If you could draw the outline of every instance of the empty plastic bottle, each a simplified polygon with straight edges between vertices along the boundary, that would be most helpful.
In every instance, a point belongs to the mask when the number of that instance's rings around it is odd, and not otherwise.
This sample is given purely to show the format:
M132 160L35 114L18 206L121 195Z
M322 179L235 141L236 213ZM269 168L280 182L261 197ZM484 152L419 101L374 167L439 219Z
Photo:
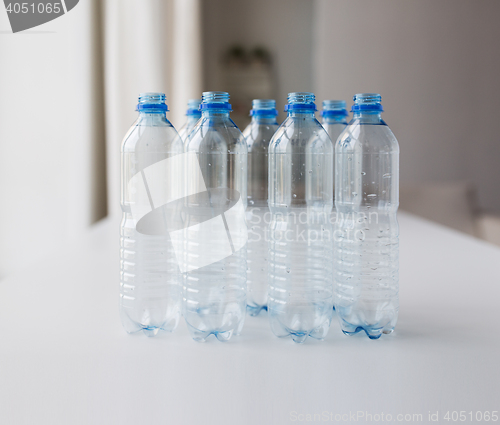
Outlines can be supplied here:
M343 100L324 100L322 106L323 104L323 109L321 113L323 127L325 128L334 144L339 136L343 131L347 124L347 119L348 113L346 109L346 102Z
M271 214L269 245L269 289L268 310L271 327L277 337L291 336L295 342L302 343L309 336L322 340L329 330L333 312L332 257L332 233L331 213L333 205L333 145L326 131L314 116L316 109L314 102L315 96L311 93L289 93L286 108L288 115L273 137L269 149L269 206Z
M166 117L165 95L161 93L145 93L140 95L137 108L139 116L124 138L121 151L121 203L122 213L120 247L121 270L120 289L120 313L122 324L127 332L131 333L142 329L147 336L155 336L159 329L173 331L178 323L181 311L181 274L164 221L167 212L162 205L172 193L176 184L174 175L175 171L166 167L167 158L183 153L183 144L177 132ZM157 178L159 169L163 178Z
M248 148L248 183L247 196L248 202L246 215L249 231L247 250L248 263L247 284L247 310L251 316L257 316L261 310L267 310L267 269L268 249L267 232L269 223L268 192L268 149L270 141L278 127L276 117L278 113L275 100L267 100L257 99L252 102L253 107L250 113L253 119L243 132Z
M198 121L201 117L201 112L199 108L201 101L200 99L190 99L188 102L188 108L186 112L187 120L184 124L179 131L179 135L184 143L195 126Z
M336 144L336 197L335 202L338 216L335 234L335 272L334 283L335 305L343 332L352 335L363 329L372 340L392 332L398 318L398 258L399 254L397 212L399 201L399 147L396 138L381 117L383 111L380 94L363 93L354 96L353 117Z
M246 289L247 255L246 251L247 233L245 218L245 211L247 200L247 146L241 132L229 117L231 109L228 92L204 92L200 106L202 117L187 140L186 153L189 157L187 171L188 185L197 175L201 175L200 189L197 194L188 197L185 211L187 219L185 230L186 248L185 269L187 273L184 283L183 296L183 314L193 339L203 341L212 333L221 341L229 340L233 333L239 334L243 326L246 308Z

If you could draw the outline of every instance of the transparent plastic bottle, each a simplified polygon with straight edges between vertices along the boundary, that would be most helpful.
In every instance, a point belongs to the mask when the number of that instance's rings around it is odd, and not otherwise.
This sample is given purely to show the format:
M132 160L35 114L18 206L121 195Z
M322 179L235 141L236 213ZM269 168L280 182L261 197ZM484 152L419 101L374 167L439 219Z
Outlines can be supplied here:
M199 166L206 190L188 198L186 210L186 265L187 273L184 281L183 300L183 314L193 339L203 341L212 333L221 341L227 341L233 333L239 334L243 326L246 311L247 233L245 214L247 199L247 146L241 132L229 117L231 107L228 94L224 92L204 92L201 105L202 117L187 140L186 149L187 155L195 155L196 161L188 160L187 178L192 180Z
M199 108L201 101L200 99L190 99L188 102L188 108L186 112L187 120L183 126L179 129L179 135L184 143L195 126L198 121L201 117L201 112Z
M175 171L164 167L166 159L183 153L183 144L177 132L166 117L165 95L161 93L145 93L140 95L137 108L139 116L124 138L121 150L121 201L122 213L120 245L121 270L120 289L120 314L123 327L130 333L142 330L148 336L155 336L159 330L173 331L177 326L181 311L181 274L164 221L168 213L162 204L172 191L173 180L169 174ZM164 170L165 179L156 179L155 175L159 169Z
M343 100L323 100L323 109L321 112L322 122L323 126L329 135L334 144L347 125L347 121L348 113L346 109L346 102Z
M347 124L348 113L346 109L346 102L343 100L323 100L323 109L321 112L323 126L328 133L332 141L334 146L339 136L344 130ZM335 204L332 213L332 223L334 223L336 219L336 211ZM334 176L334 200L335 198L335 158L334 160L333 172Z
M316 110L313 93L289 93L286 108L288 115L273 137L269 149L269 206L271 214L269 242L268 311L272 330L277 337L284 337L290 335L295 342L302 343L309 336L322 340L329 330L333 312L332 257L332 231L331 214L333 203L333 144L326 131L314 116Z
M267 310L267 266L268 248L267 233L270 215L268 205L268 149L270 141L278 127L276 117L278 113L275 100L254 99L252 103L253 107L250 113L253 119L243 132L248 148L248 181L247 196L248 202L246 215L249 231L247 250L248 263L247 282L247 310L250 315L256 316L263 310Z
M336 200L337 218L335 236L335 272L334 283L335 305L342 329L345 334L353 334L363 330L372 340L392 332L396 324L399 306L398 297L398 258L399 254L397 212L399 201L399 147L396 138L381 117L383 111L380 94L365 93L354 95L353 117L336 144Z

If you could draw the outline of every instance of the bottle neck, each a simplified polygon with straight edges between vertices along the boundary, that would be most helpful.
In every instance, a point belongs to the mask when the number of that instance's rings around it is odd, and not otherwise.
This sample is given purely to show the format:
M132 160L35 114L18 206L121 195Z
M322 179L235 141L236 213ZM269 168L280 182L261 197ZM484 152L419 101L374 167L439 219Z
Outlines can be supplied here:
M342 115L337 115L339 116L327 116L323 117L322 122L324 124L341 124L346 125L347 123L346 116Z
M212 109L208 110L203 110L202 113L202 117L205 118L229 118L229 116L230 112L226 110L220 109Z
M162 111L163 112L154 111L154 112L146 110L141 110L139 113L139 119L142 121L146 121L148 125L150 125L156 122L159 123L163 123L168 122L168 121L166 117L166 112Z
M268 125L277 124L276 116L274 115L260 115L256 116L252 116L252 118L251 122L255 124L264 125Z
M288 117L297 118L309 118L314 119L315 117L315 111L301 110L297 110L299 111L288 111Z
M371 123L373 124L384 123L381 116L381 112L371 112L365 111L361 112L359 111L357 112L353 112L353 120L358 120L362 122L363 123Z
M192 125L196 124L196 122L200 119L201 115L187 115L187 121L188 125Z

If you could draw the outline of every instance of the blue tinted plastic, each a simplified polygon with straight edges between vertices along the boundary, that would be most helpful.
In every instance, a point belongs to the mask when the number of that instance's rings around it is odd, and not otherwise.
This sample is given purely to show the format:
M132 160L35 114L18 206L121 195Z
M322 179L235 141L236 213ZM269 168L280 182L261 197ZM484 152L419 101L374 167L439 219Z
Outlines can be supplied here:
M355 102L351 109L352 112L364 111L367 112L383 112L383 108L381 102L381 95L374 93L363 93L357 94L353 97L354 102Z
M277 116L278 112L276 108L276 101L271 99L254 99L252 102L252 109L250 112L250 116Z
M346 109L346 102L342 100L324 100L323 103L323 109L321 112L321 116L324 117L347 116L349 115Z
M139 102L136 108L136 111L149 110L153 113L155 112L162 113L168 111L168 106L165 104L166 98L165 94L161 93L156 93L150 92L148 93L141 93L139 96Z

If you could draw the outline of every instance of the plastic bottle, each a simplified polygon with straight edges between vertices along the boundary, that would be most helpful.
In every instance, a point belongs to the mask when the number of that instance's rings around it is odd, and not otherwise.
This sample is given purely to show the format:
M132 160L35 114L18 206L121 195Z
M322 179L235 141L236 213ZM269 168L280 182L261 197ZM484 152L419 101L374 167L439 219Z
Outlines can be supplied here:
M332 257L332 233L331 213L333 205L333 144L326 131L314 116L316 109L314 102L315 96L311 93L289 93L286 108L288 115L273 137L269 149L269 206L271 214L269 245L269 290L268 309L271 327L276 336L283 337L290 335L295 342L302 343L309 336L322 340L329 330L333 312Z
M188 102L188 108L186 112L187 120L185 124L181 128L179 131L179 134L184 143L195 126L198 121L201 117L201 112L199 108L201 101L200 99L190 99Z
M321 112L322 122L323 126L328 133L331 139L334 144L347 125L347 119L348 113L346 109L346 102L343 100L323 100L323 109Z
M323 100L323 109L321 112L323 126L328 133L333 143L334 147L339 136L343 131L347 124L348 113L346 109L346 102L343 100ZM334 205L332 216L332 223L334 223L337 217L335 207ZM334 179L334 199L335 197L335 158L334 161L334 165L333 169Z
M399 254L397 212L399 201L399 147L396 138L381 117L383 111L380 94L363 93L354 96L353 117L336 144L336 207L338 216L335 234L335 273L334 282L335 306L344 334L353 334L363 330L372 339L379 338L382 333L391 333L395 327L398 315L398 258Z
M122 213L120 247L121 270L120 289L120 314L122 323L126 331L130 333L142 330L148 336L155 336L159 330L173 331L178 323L181 311L181 274L163 218L169 213L163 206L164 201L171 195L175 183L172 175L174 171L165 166L167 158L183 153L183 144L177 132L166 117L167 106L164 93L145 93L140 95L137 108L139 116L124 138L121 150L121 201ZM156 178L159 170L165 178Z
M252 102L253 107L250 113L253 119L243 132L248 148L248 182L247 197L248 201L246 217L249 229L249 235L247 247L248 264L247 283L247 310L250 315L255 316L263 310L267 310L267 266L268 248L267 233L270 215L268 205L268 149L270 141L278 127L276 104L275 100L256 99Z
M247 200L247 146L241 132L229 117L231 107L228 94L224 92L204 92L201 105L202 117L187 140L186 153L191 156L187 170L188 179L193 180L193 176L200 172L206 190L188 198L186 213L187 220L185 238L187 242L186 275L183 293L183 314L193 339L203 341L212 333L221 341L227 341L234 334L239 334L243 326L246 308L246 284L247 262L246 243L248 238L245 217L245 211Z

